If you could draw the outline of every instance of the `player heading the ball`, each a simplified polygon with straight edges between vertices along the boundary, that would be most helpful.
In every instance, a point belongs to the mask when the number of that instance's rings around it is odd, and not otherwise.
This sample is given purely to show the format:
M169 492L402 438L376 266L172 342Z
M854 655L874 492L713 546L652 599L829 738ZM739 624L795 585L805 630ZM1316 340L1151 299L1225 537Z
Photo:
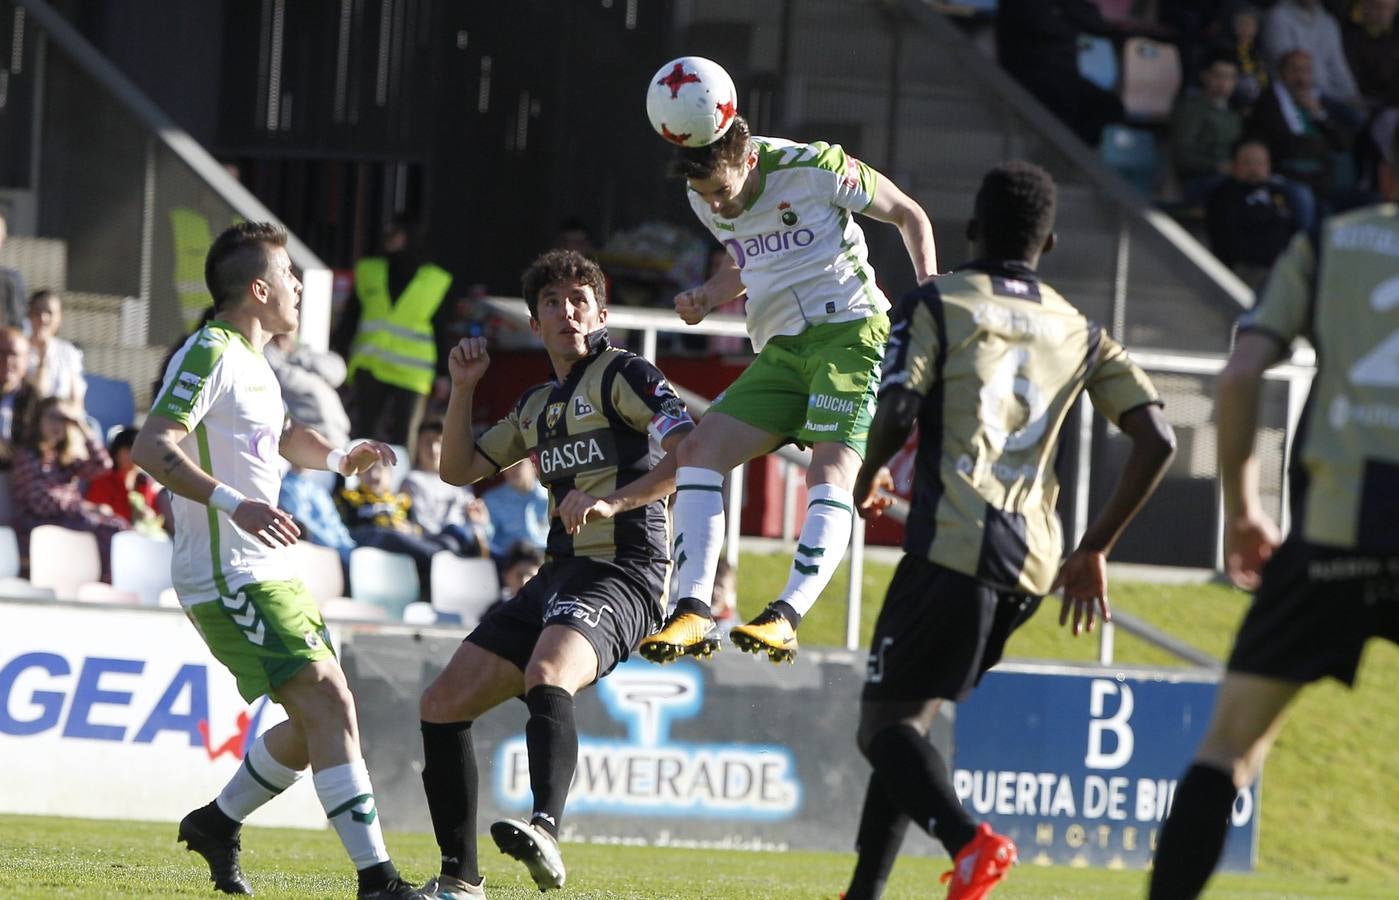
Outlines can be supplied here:
M729 263L703 284L677 295L674 306L684 322L695 325L714 309L746 293L748 331L758 356L749 368L725 391L679 448L673 555L678 574L677 606L663 629L640 644L641 654L654 662L668 662L684 655L706 656L718 646L708 605L724 528L721 485L726 471L791 441L812 448L807 513L786 587L757 618L732 630L734 643L747 652L766 653L773 662L790 661L797 651L796 628L830 580L850 539L853 513L852 486L863 455L888 328L889 303L877 285L856 212L898 227L919 284L937 271L933 228L924 210L884 176L836 145L751 136L748 123L736 111L714 140L694 147L697 117L660 115L647 103L658 133L679 144L670 171L684 180L694 215L729 252ZM647 97L660 104L673 89L677 102L699 93L720 107L731 94L727 75L711 63L687 56L661 67ZM683 110L703 109L697 100Z

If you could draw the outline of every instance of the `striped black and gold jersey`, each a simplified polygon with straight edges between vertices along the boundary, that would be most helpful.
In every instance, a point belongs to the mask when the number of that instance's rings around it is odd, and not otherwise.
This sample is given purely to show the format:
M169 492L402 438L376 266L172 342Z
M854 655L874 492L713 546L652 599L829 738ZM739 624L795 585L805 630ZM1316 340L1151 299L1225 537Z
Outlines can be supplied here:
M1291 495L1293 530L1309 543L1372 552L1399 551L1399 205L1375 206L1328 219L1317 238L1299 234L1276 264L1257 305L1241 319L1239 330L1269 333L1287 349L1297 337L1306 337L1317 351L1317 370L1291 453Z
M1059 487L1053 466L1061 428L1078 395L1086 389L1098 411L1115 422L1134 407L1160 402L1152 383L1120 346L1021 263L978 262L915 289L899 302L887 351L881 392L897 384L922 396L912 504L906 531L905 550L1004 590L1042 596L1049 591L1065 549L1056 507Z
M660 460L659 441L678 428L694 424L684 404L657 368L640 356L610 346L604 329L588 335L590 355L576 362L564 382L553 380L527 389L509 413L476 440L477 449L500 470L528 456L535 462L541 482L549 489L551 513L575 487L600 498L641 477ZM656 501L607 519L590 521L575 535L569 535L558 518L552 518L546 553L553 559L581 556L615 561L668 560L668 521L664 501Z

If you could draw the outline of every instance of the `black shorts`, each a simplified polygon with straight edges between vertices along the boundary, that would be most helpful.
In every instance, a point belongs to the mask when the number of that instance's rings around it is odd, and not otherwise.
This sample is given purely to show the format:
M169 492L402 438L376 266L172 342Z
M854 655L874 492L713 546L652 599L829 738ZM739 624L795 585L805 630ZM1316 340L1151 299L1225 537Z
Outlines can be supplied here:
M1318 546L1290 539L1283 543L1264 567L1261 584L1239 630L1227 669L1282 680L1306 683L1330 676L1350 686L1354 683L1363 647L1372 636L1399 643L1399 554L1367 554Z
M582 556L547 561L516 596L492 608L466 639L525 670L540 635L546 625L566 625L587 638L597 654L599 679L627 658L640 641L659 627L660 605L666 585L667 565L663 562L629 561L624 565Z
M866 701L899 701L941 698L959 701L965 698L993 665L1000 661L1008 636L1035 613L1041 597L1000 591L978 579L906 553L901 560L892 579L874 630L862 699Z

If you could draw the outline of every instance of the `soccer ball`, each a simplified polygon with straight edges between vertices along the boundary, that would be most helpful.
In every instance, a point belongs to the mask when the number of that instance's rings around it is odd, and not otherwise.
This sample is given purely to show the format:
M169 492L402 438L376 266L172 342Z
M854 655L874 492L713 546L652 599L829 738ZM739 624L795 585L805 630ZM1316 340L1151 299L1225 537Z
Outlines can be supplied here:
M699 147L713 143L727 132L736 114L736 92L731 78L721 66L706 58L686 55L663 65L652 78L647 92L647 113L654 130L669 142L686 147Z

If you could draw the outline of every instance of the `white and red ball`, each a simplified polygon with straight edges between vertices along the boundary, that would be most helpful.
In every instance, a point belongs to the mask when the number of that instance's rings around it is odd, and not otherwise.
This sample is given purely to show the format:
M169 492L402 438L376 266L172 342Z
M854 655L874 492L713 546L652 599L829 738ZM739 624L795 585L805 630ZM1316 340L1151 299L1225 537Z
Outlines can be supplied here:
M736 92L730 76L719 64L702 57L684 56L663 65L652 78L647 92L647 113L654 130L671 143L688 147L705 146L721 138L732 124L737 112Z

